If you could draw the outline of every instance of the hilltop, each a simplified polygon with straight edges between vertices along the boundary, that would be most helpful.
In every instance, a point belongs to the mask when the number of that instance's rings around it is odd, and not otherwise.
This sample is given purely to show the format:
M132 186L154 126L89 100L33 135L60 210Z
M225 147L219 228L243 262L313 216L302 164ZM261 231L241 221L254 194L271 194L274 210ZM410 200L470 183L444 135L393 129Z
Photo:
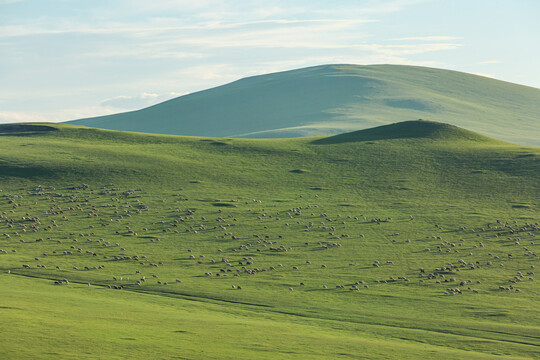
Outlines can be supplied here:
M456 141L494 142L494 139L451 125L432 121L420 120L406 121L348 133L341 134L329 137L325 137L315 141L315 143L325 144L362 141L398 139L413 139L411 138L436 140L445 142Z
M424 67L393 65L325 65L245 78L225 85L179 97L141 110L100 117L76 120L69 123L106 129L195 136L263 138L281 138L332 135L396 122L400 119L428 119L464 127L491 137L526 145L540 145L540 131L538 125L540 110L540 89L532 88L460 72Z

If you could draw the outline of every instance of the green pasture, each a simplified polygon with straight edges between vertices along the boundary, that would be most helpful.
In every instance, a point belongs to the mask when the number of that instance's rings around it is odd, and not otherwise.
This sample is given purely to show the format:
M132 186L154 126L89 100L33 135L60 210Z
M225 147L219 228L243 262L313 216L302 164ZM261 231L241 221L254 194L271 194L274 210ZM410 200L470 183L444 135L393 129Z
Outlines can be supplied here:
M0 358L160 358L164 359L311 358L514 358L533 359L540 355L540 290L535 273L539 264L540 149L501 142L453 126L427 121L412 121L330 137L266 140L162 136L93 129L68 125L37 124L0 127L0 303Z

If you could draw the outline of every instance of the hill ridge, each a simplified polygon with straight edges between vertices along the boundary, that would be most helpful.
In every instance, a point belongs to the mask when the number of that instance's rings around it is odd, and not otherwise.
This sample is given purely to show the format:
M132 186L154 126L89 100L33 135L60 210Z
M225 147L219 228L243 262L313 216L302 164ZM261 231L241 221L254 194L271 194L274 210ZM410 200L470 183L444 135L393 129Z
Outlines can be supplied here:
M458 126L426 119L417 119L415 120L407 120L339 134L321 137L304 137L308 143L319 144L332 144L383 140L411 139L450 142L464 141L505 145L520 146L520 145L502 141L484 135ZM126 131L94 128L78 125L55 123L22 123L18 124L0 124L0 136L41 136L49 133L53 136L58 136L70 138L108 140L117 142L134 143L173 143L180 141L197 139L211 144L226 145L232 140L273 140L271 139L251 139L216 137L204 137L176 135L169 135ZM276 140L294 140L294 138L273 139Z

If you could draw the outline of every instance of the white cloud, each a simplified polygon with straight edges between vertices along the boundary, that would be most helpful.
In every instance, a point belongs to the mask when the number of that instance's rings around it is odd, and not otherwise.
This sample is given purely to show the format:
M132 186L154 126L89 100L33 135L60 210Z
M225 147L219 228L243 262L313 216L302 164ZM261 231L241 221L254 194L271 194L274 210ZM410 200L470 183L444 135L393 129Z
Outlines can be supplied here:
M479 62L477 63L481 65L488 64L497 64L502 62L498 60L488 60L486 61Z
M460 44L450 43L433 43L429 44L405 45L380 45L376 44L370 45L366 45L366 49L369 49L375 52L382 53L390 55L406 55L419 54L429 52L455 49L461 46Z
M31 122L48 122L47 117L34 113L25 112L9 111L0 111L0 123L8 123Z
M213 84L210 86L217 86L232 81L236 80L240 77L245 76L245 70L241 64L234 65L225 63L210 63L212 64L195 65L189 66L178 70L174 72L174 77L196 79L195 83ZM209 86L204 86L205 90Z
M391 40L396 41L439 41L456 40L463 39L459 37L449 36L423 36L421 37L408 37L391 39Z
M152 21L140 24L124 23L109 23L100 25L63 21L58 24L7 25L0 26L0 37L13 37L35 35L87 34L92 35L104 35L123 34L133 38L154 36L164 34L176 34L180 32L199 31L209 32L234 29L243 30L247 27L291 27L295 26L314 27L340 29L360 24L376 22L379 20L371 19L302 19L298 20L276 19L269 19L254 21L228 21L224 20L199 22L188 25L177 25L182 19L170 18L157 18Z
M30 111L0 111L0 123L36 122L60 122L77 119L112 114L118 111L96 106L84 106L77 108L72 108L53 111L42 112Z
M7 25L0 28L0 37L12 37L30 35L47 35L60 36L70 34L82 34L91 36L109 35L101 41L94 40L82 51L65 49L64 59L72 55L78 63L88 62L92 58L130 58L134 61L141 59L196 60L214 58L223 49L239 48L246 52L261 48L285 51L301 49L318 51L322 49L341 51L355 50L391 55L406 55L458 48L459 44L440 43L456 37L434 36L402 39L420 39L439 42L434 44L402 45L393 45L366 43L369 35L364 28L366 24L378 20L363 18L368 14L398 11L404 7L424 1L416 0L399 0L371 3L367 6L329 6L320 14L315 6L299 7L261 6L261 1L248 2L244 7L235 3L208 0L199 2L181 1L159 1L149 2L140 0L134 2L147 12L167 11L167 16L148 17L138 22L101 21L97 27L93 22L66 19L53 24L36 22L31 25ZM228 10L215 19L208 14L208 9ZM181 8L183 15L194 16L189 21L177 16ZM203 79L218 78L207 73ZM304 18L293 18L301 13ZM238 21L238 19L250 19L247 21ZM144 10L136 8L139 13ZM344 13L344 9L351 10Z

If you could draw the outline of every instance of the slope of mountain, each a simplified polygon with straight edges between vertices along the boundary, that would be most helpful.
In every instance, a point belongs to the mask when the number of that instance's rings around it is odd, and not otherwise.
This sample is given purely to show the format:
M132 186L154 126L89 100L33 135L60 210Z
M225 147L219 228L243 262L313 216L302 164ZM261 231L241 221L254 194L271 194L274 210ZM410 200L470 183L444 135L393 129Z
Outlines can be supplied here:
M526 145L540 145L540 90L479 76L453 71L422 67L394 65L325 65L245 78L222 86L176 98L141 110L100 117L70 121L69 123L107 129L178 135L228 137L273 138L331 135L395 122L404 119L426 119L458 125L498 139Z

